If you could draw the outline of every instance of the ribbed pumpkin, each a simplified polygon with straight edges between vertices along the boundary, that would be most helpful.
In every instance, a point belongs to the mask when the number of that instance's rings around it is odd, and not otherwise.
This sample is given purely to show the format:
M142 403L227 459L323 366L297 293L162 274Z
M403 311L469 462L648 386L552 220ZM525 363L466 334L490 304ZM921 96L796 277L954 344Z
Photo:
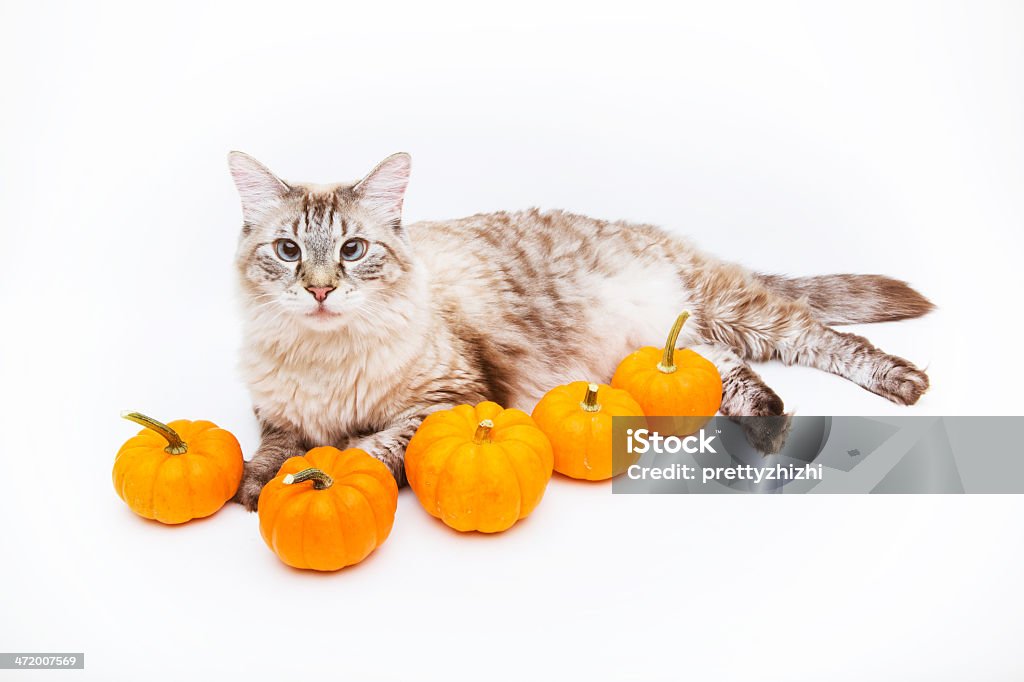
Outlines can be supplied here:
M613 468L612 441L613 417L631 417L643 419L644 414L640 406L628 392L607 386L579 381L556 387L548 392L535 407L532 416L540 429L549 437L553 450L555 471L574 478L594 481L607 479L619 474L632 462L621 462Z
M548 439L526 412L516 409L504 409L496 403L485 401L475 406L463 405L430 414L421 425L407 447L405 463L409 483L425 510L457 531L503 532L531 513L541 500L553 469L553 453Z
M123 444L116 456L112 474L115 490L134 512L141 516L168 524L178 524L215 513L235 494L243 474L243 456L238 442L232 434L208 421L175 420L166 424L136 412L124 412L122 417L146 427Z
M343 451L333 447L317 447L300 457L292 457L285 461L275 477L264 486L258 501L258 512L261 536L284 563L295 568L332 571L360 562L387 539L393 526L398 494L397 484L385 465L362 450L354 448Z
M690 314L684 311L677 319L670 332L664 348L644 347L627 356L618 366L612 380L612 386L626 391L634 397L648 417L661 416L684 417L676 421L675 433L692 433L702 426L707 419L715 415L721 406L722 394L722 382L718 370L712 362L690 349L677 350L676 345L680 331Z

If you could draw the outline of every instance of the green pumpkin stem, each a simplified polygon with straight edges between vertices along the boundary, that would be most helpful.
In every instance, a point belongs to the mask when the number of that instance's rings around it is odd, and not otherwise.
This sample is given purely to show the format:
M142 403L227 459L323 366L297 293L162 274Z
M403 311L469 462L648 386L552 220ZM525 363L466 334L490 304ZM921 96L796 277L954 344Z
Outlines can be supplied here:
M597 401L597 396L599 388L598 384L589 382L586 394L583 401L580 404L581 409L587 412L598 412L601 410L601 406Z
M676 366L674 363L674 354L678 337L685 322L690 316L689 311L683 311L676 320L669 334L664 350L661 362L657 365L657 369L664 373L672 373L676 371Z
M333 479L323 471L314 467L310 467L294 474L289 474L284 477L283 482L285 485L289 485L303 482L309 480L313 481L313 488L317 490L323 490L333 486Z
M493 420L488 419L480 421L474 435L474 443L478 444L488 443L492 441L490 435L494 425Z
M165 424L152 418L138 412L129 411L121 412L121 417L158 433L169 443L164 449L168 454L177 455L186 453L188 450L187 444L182 439L178 433Z

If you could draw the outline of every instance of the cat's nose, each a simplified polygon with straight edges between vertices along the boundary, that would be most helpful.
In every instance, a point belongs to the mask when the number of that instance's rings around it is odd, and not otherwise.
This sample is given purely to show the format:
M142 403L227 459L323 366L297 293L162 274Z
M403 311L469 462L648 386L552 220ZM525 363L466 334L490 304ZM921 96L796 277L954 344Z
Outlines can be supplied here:
M305 287L315 298L319 302L323 302L327 297L329 293L335 289L335 287Z

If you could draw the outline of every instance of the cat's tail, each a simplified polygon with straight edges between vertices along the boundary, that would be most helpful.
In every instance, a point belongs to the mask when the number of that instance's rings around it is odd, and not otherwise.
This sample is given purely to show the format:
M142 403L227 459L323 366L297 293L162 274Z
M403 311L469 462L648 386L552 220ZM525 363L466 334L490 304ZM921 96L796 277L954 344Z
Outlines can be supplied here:
M792 278L778 275L756 273L756 277L770 290L793 299L805 299L814 314L826 324L847 324L892 321L920 317L933 309L935 305L905 282L880 275L841 274Z

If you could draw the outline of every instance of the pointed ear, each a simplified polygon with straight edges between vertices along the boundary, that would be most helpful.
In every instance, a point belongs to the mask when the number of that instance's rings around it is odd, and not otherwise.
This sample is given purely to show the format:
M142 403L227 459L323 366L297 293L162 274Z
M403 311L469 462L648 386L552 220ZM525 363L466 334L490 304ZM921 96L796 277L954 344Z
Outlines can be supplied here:
M400 225L403 200L411 169L411 156L406 153L397 153L388 157L375 167L368 175L355 185L354 190L360 203L383 224Z
M241 200L244 221L248 223L255 222L280 200L291 189L267 168L255 159L241 152L231 151L228 156L229 167Z

